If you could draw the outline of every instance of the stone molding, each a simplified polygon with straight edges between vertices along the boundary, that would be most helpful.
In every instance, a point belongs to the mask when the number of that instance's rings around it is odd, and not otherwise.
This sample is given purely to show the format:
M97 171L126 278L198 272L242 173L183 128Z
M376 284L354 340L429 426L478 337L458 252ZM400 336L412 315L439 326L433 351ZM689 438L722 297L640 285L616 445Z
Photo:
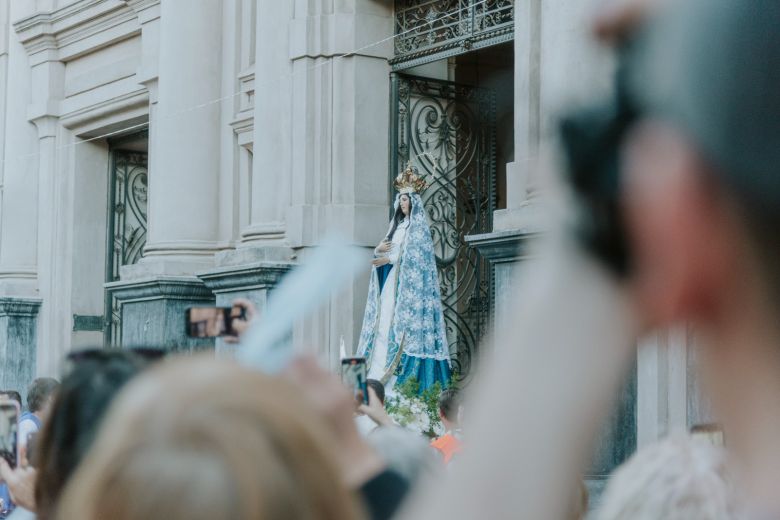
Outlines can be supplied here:
M118 281L105 284L104 287L122 303L158 300L194 300L213 301L213 296L211 292L199 278L192 276L160 276L136 281Z
M304 58L324 58L347 55L358 56L388 60L393 57L393 46L391 37L395 23L392 16L383 16L378 14L358 13L333 13L330 14L311 15L293 19L289 27L291 32L289 55L292 61ZM387 35L388 39L380 44L372 45L377 40L377 35Z
M149 102L150 94L146 89L141 88L134 91L123 94L72 110L67 109L72 103L65 102L61 103L62 111L60 122L63 127L73 131L78 135L84 137L90 137L92 133L100 133L86 126L96 122L96 129L102 129L112 117L120 116L117 122L125 126L140 126L144 123L148 123Z
M275 286L284 275L296 264L279 262L259 262L241 266L221 268L196 274L213 293L230 292L239 290L267 289Z
M36 317L42 303L42 299L32 298L4 297L0 297L0 317L10 316L13 317Z
M144 24L160 17L160 0L120 0L123 1L136 13L141 24Z
M117 3L110 0L81 0L53 11L38 13L13 23L13 27L29 56L33 57L44 52L45 57L32 60L31 65L45 61L59 61L92 51L140 33L141 30L136 10L127 3ZM84 47L70 52L63 52L64 48L93 38L102 34L102 36ZM117 32L111 30L124 24L128 25Z
M539 235L536 233L529 233L519 230L509 230L482 234L465 236L465 240L469 247L475 249L492 264L507 263L517 262L527 256L527 243L534 237Z

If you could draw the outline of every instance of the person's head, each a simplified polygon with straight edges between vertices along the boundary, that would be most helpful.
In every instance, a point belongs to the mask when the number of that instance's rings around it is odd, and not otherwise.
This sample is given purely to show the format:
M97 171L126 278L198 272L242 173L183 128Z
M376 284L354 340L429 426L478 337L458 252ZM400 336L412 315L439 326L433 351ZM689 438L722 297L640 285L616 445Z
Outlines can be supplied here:
M408 216L411 212L411 198L409 194L401 194L399 198L399 209L403 216Z
M14 401L18 404L21 410L22 404L22 399L20 393L14 390L4 390L0 392L0 399L5 399Z
M39 415L44 415L51 404L54 395L59 386L59 382L56 379L48 377L42 377L34 380L28 389L27 398L27 405L30 412Z
M740 505L735 487L727 470L726 458L724 450L708 442L698 441L686 436L669 438L643 448L617 470L610 479L597 511L596 520L653 520L662 518L666 520L724 520L744 518L738 514Z
M366 383L368 387L372 388L379 401L384 405L385 403L385 388L383 384L379 380L373 379L367 379Z
M399 194L398 205L394 214L392 227L387 236L388 241L392 239L397 228L401 221L411 215L413 205L411 195L405 193L400 195Z
M459 391L453 388L449 388L441 392L438 401L439 415L446 429L449 430L453 429L459 425L459 416L462 404L461 403L461 397Z
M650 327L691 321L701 334L725 336L736 333L733 318L751 316L755 323L769 319L774 329L780 300L780 240L776 231L780 223L780 61L780 42L776 36L780 21L780 3L773 0L694 0L669 3L669 12L652 25L634 86L644 117L626 144L626 170L623 203L634 262L633 279L638 301Z
M35 491L38 519L53 518L57 501L65 484L91 446L101 421L111 402L122 386L147 365L148 361L131 351L90 351L74 352L70 359L71 366L53 400L48 419L39 435L32 461L37 469L36 487Z
M245 519L352 519L357 517L357 505L343 482L331 449L331 433L296 387L286 381L248 370L230 361L205 356L173 360L143 374L125 388L106 417L94 446L66 489L59 511L60 518L131 520L193 520L218 518Z

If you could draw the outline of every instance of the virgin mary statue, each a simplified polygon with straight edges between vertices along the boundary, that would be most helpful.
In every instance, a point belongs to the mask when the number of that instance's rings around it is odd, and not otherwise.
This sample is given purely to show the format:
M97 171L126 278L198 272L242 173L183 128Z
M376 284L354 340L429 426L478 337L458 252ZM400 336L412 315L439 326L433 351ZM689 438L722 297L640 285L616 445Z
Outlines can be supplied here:
M410 166L395 179L394 187L399 191L394 203L395 211L386 236L376 248L358 351L358 355L366 357L368 365L368 377L382 381L391 395L394 386L415 377L422 392L438 382L445 388L449 385L451 376L449 351L446 336L432 236L420 194L428 185Z

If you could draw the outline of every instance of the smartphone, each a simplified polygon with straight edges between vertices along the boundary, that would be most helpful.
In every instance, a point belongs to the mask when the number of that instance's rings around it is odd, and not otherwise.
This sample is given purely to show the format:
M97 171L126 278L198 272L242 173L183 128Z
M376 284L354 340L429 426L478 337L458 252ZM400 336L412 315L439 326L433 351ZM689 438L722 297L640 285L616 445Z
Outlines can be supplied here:
M233 321L236 319L246 320L245 308L241 307L192 307L185 310L185 324L187 335L194 338L204 338L228 336L236 336L238 335L233 326Z
M356 401L367 405L369 396L367 388L367 370L366 359L362 357L353 357L351 358L345 358L341 360L341 375L343 383L352 391Z
M18 464L18 423L20 412L18 403L14 401L9 400L7 401L0 401L0 457L4 458L11 468L15 468Z

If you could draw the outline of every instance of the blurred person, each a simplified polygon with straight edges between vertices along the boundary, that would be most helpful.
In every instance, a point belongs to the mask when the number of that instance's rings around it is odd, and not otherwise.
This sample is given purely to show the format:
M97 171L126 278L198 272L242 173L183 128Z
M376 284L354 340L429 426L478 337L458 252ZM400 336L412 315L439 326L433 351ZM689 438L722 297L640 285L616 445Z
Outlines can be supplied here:
M416 433L406 429L395 423L386 410L384 401L383 386L380 381L368 379L369 404L359 406L358 410L364 420L370 420L375 427L367 434L367 441L376 451L389 468L405 479L413 489L422 476L439 476L439 463L431 451L424 437Z
M31 460L37 469L30 467L13 469L0 463L0 472L9 482L14 497L22 507L15 510L10 519L37 518L43 520L53 518L59 496L65 484L91 446L101 421L113 398L126 383L158 356L152 349L120 350L89 349L70 353L66 358L69 368L52 402L48 418L38 436L37 449Z
M66 488L58 518L133 520L230 518L235 519L351 519L364 517L358 497L351 489L360 489L365 497L376 482L383 469L382 463L360 440L352 421L352 406L349 392L310 361L300 360L290 367L287 378L265 376L229 361L215 360L211 357L196 357L169 362L138 378L125 389L110 412L91 451Z
M28 410L23 413L20 418L19 429L19 441L22 447L26 447L27 441L31 434L38 432L41 428L45 417L52 403L53 397L59 386L59 382L56 379L48 377L36 378L28 389L27 398L27 404Z
M369 378L367 381L367 386L373 390L373 394L371 394L382 407L386 406L385 405L385 388L381 381L374 379Z
M461 397L458 390L452 388L442 391L438 401L439 416L445 430L443 435L431 442L431 447L441 454L443 460L446 466L449 464L454 456L462 450L462 443L459 418L462 413Z
M581 179L617 193L617 221L607 222L626 234L626 261L616 263L603 252L614 252L615 241L585 243L560 224L548 236L543 250L524 268L523 286L508 326L498 334L496 344L513 346L489 361L469 406L470 447L447 485L433 486L433 494L409 508L409 519L438 515L450 518L558 518L563 517L567 482L574 470L585 465L596 434L633 360L635 339L648 331L689 323L696 332L701 354L700 371L705 389L718 415L756 518L779 518L780 432L780 328L776 319L780 300L780 243L776 231L780 221L780 66L780 3L775 0L689 0L669 3L668 10L649 26L629 84L634 91L635 112L624 141L615 146L622 154L621 177L610 179ZM611 216L607 212L588 215L594 228ZM530 391L518 393L506 391L519 379ZM580 207L595 202L580 197Z
M369 394L369 401L367 405L359 405L355 420L358 430L364 435L369 435L375 432L378 427L394 424L392 420L387 413L385 407L385 389L383 384L378 380L369 378L366 382Z
M3 481L0 485L0 519L7 518L14 509L14 505L11 499L10 493L8 489L8 485ZM10 400L16 402L21 414L22 406L22 398L18 391L11 390L0 391L0 400Z
M21 396L19 392L14 390L2 390L0 393L0 399L5 399L15 401L19 406L21 412L23 405Z
M35 478L35 471L28 466L28 445L34 444L33 440L41 428L50 408L54 396L60 383L54 378L43 377L34 380L28 389L27 396L28 410L21 413L17 432L17 438L19 459L17 468L10 468L4 459L0 464L0 475L4 481L0 492L0 497L3 501L3 514L11 518L18 505L22 505L22 509L32 507L33 501L32 496L33 482ZM20 511L12 517L17 517L24 512Z
M738 494L727 467L726 453L723 449L707 441L686 436L673 436L642 448L616 470L610 479L596 514L596 520L733 520L745 518L739 512Z

